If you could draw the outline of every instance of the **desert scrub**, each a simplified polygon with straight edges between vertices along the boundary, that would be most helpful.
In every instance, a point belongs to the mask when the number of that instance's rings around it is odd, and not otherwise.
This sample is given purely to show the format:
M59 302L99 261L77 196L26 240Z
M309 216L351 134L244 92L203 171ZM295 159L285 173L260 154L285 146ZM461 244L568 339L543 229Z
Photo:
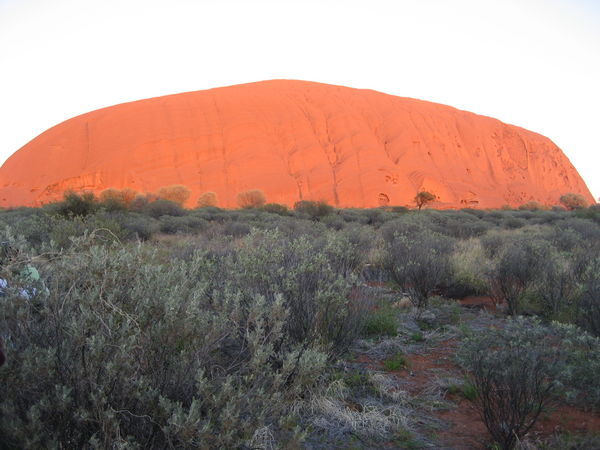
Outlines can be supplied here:
M457 355L460 362L467 369L469 382L473 385L477 394L474 398L474 402L483 421L494 440L504 449L511 449L532 427L543 410L548 405L560 388L560 376L565 355L555 335L537 321L518 318L506 323L505 327L497 329L489 329L484 333L468 336L461 342Z
M428 301L432 291L437 287L448 282L451 275L451 268L449 256L453 248L453 240L443 235L424 228L417 228L417 232L413 234L395 231L388 243L386 264L392 279L405 290L414 306L420 311L427 307Z
M521 311L521 299L527 290L535 288L543 279L544 265L552 256L552 246L541 239L529 239L510 239L505 241L497 256L492 261L486 269L486 277L488 281L490 295L497 304L506 300L509 315L518 315Z
M563 394L569 402L582 406L590 407L596 410L600 409L600 378L598 374L600 370L600 338L592 335L572 324L564 324L553 322L552 327L553 332L560 339L561 345L565 350L565 355L560 376Z
M199 251L187 260L167 259L147 245L124 246L107 244L99 246L79 241L68 251L46 262L42 275L48 289L27 302L11 291L2 300L0 327L6 343L8 362L0 371L0 440L10 448L135 446L149 448L235 447L244 445L256 432L286 416L290 400L305 392L308 386L318 382L331 351L330 327L345 319L343 305L335 310L333 302L340 299L317 283L309 293L323 303L313 303L315 317L300 324L298 314L289 304L289 292L240 291L223 267L234 270L220 257ZM278 287L295 289L311 275L322 274L326 267L311 259L303 262L300 248L287 248L300 267ZM337 315L327 316L320 307L330 307ZM214 289L216 273L221 277L221 289ZM256 234L246 245L260 246ZM248 280L247 274L236 273L241 280ZM332 279L322 279L324 286Z
M225 261L220 273L233 273L232 281L243 294L241 301L259 295L272 302L277 295L281 295L290 318L286 323L286 334L296 342L319 342L329 346L331 356L335 357L344 354L359 332L366 307L365 302L352 297L354 278L349 270L351 257L344 256L350 247L347 241L332 234L326 234L324 242L314 241L305 236L286 238L278 231L262 231L254 230L243 242L242 246Z

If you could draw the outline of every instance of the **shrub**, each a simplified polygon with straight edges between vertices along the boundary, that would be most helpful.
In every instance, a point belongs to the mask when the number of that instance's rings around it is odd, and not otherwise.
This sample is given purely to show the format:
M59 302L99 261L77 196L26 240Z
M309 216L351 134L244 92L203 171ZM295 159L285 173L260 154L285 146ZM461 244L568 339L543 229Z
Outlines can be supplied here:
M519 210L538 211L547 209L544 205L534 200L533 200L519 206Z
M83 217L98 211L98 203L95 195L91 192L86 192L79 194L73 191L66 191L64 194L64 201L53 204L50 208L58 214L67 217Z
M131 204L131 209L135 211L143 211L148 205L150 203L156 200L155 196L150 194L138 194L134 199Z
M524 220L521 219L516 217L510 217L505 219L502 223L503 227L509 229L517 229L523 227L525 224Z
M577 295L577 283L571 262L565 255L559 254L555 249L551 249L543 255L543 259L538 262L540 269L539 276L539 280L536 284L535 291L536 297L541 305L541 312L546 318L557 319L560 313L570 308L574 303Z
M383 361L383 364L386 370L391 371L396 371L407 368L409 364L409 362L405 356L401 353L398 353L393 356Z
M227 236L238 238L248 235L251 231L250 225L240 222L235 221L231 222L226 222L222 228L222 233Z
M450 211L446 211L442 213L436 211L432 211L430 216L431 220L436 226L436 231L452 237L463 239L482 235L490 228L489 224L481 220L472 214L460 211L458 212Z
M144 211L149 215L154 218L158 218L162 216L184 216L187 212L177 203L173 202L169 200L161 199L157 200L147 204Z
M562 324L554 322L551 327L564 351L564 362L559 379L563 386L563 394L568 402L581 406L591 407L597 410L600 406L600 378L598 374L600 370L600 338L592 335L572 324Z
M423 206L435 200L436 196L429 192L425 191L422 191L417 193L414 199L414 201L419 210L421 210Z
M266 203L266 197L262 190L255 189L241 192L237 195L237 202L239 207L244 209L249 208L258 208L262 206Z
M100 193L99 198L104 207L113 210L130 208L135 199L139 194L135 190L128 188L122 189L108 188Z
M583 208L577 209L575 212L575 216L577 217L589 219L594 221L595 223L600 225L600 204L592 204L587 209Z
M590 261L582 277L583 281L582 291L579 303L579 322L583 328L596 336L600 336L600 257L597 257Z
M270 204L265 204L261 209L269 213L283 216L287 216L291 214L291 213L287 206L282 204L274 203L268 203Z
M506 301L508 306L508 314L513 315L519 314L521 297L529 288L533 288L540 279L542 269L541 265L550 255L550 247L541 241L519 240L505 242L505 247L500 251L499 255L486 270L486 275L489 285L490 294L496 303Z
M329 228L337 231L342 230L345 226L345 222L343 218L338 215L334 214L330 214L322 218L321 221L324 224Z
M415 307L419 310L427 306L427 301L433 289L444 284L449 280L451 273L451 267L449 257L452 250L452 242L448 237L427 230L423 230L415 235L401 234L396 234L387 247L387 267L393 280L407 292Z
M186 222L185 217L179 216L161 216L159 219L159 229L161 233L170 234L186 233L190 231L189 230Z
M364 224L365 223L369 225L378 226L384 223L386 220L387 215L385 210L380 208L372 208L370 209L365 209L360 212L365 218Z
M190 189L183 185L173 185L162 187L155 193L159 199L170 201L182 207L188 199L191 193Z
M327 258L334 271L348 278L359 273L367 260L368 254L376 238L371 229L358 226L350 226L343 231L339 232L330 231L323 234L325 241L321 250Z
M576 247L583 247L600 249L600 226L592 221L584 218L569 218L557 222L554 230L554 234L553 238L557 245L566 250L572 250ZM566 236L564 235L571 232L572 236ZM567 241L566 244L561 241Z
M426 340L421 332L416 332L411 335L411 340L413 340L415 342L422 342Z
M279 293L282 297L290 315L285 333L297 342L305 340L330 343L332 356L344 353L354 338L360 331L362 312L364 308L363 302L351 299L352 279L336 271L327 255L339 253L330 248L327 252L322 252L322 244L303 236L284 239L279 231L254 231L245 238L241 247L227 262L228 266L222 268L218 276L231 271L236 274L235 283L244 294L242 301L246 301L245 296L261 295L270 303ZM339 243L333 242L325 246L339 246Z
M559 385L557 379L561 370L562 352L545 328L536 321L519 318L508 322L505 328L487 330L483 333L467 337L462 341L458 351L459 362L468 370L468 377L475 388L477 395L474 402L483 421L493 438L504 449L512 449L517 440L522 438L532 427L541 413L551 400Z
M223 275L246 277L242 270L254 267L257 275L262 273L255 258L241 258L245 268L226 267L238 273L223 271L223 257L211 258L199 252L188 261L167 259L144 246L120 247L97 247L79 239L74 250L48 262L43 272L48 291L32 301L23 301L16 292L2 298L2 335L6 337L7 363L0 371L0 438L8 448L90 447L191 448L202 446L213 448L243 448L257 430L285 418L290 400L305 395L324 369L329 347L323 334L334 335L327 327L343 327L343 309L334 309L336 315L327 315L335 291L309 293L321 301L313 304L315 321L300 335L290 333L298 330L297 316L284 303L295 300L275 292L270 297L237 289L237 284L223 279ZM314 275L322 278L325 290L330 281L320 265ZM213 275L220 277L225 289L212 291ZM304 270L296 265L285 268L296 276ZM325 316L330 320L313 329Z
M440 234L441 230L434 222L429 214L429 210L419 214L406 214L397 219L388 221L380 227L380 231L383 238L387 243L394 241L396 235L418 235L424 232L435 232Z
M125 237L128 239L138 239L144 241L150 239L153 234L159 231L159 226L154 219L148 217L137 213L129 213L120 220L122 226L125 233Z
M580 194L572 193L568 193L561 196L559 200L562 205L569 210L573 210L587 207L587 202L584 197Z
M3 213L1 217L2 221L2 226L7 225L14 229L18 229L21 236L32 246L37 249L41 249L42 245L50 241L50 236L54 228L62 223L65 219L60 216L51 215L42 210L38 210L37 214L17 215L13 217L7 217L10 213Z
M470 295L481 295L487 292L487 285L484 271L487 261L481 241L476 238L457 242L454 251L450 256L451 270L452 276L444 291L445 295L450 298L456 298L460 299Z
M299 213L306 215L311 219L316 220L334 212L334 208L323 201L316 201L302 200L294 203L294 210Z
M198 208L214 207L218 206L218 198L216 193L214 192L205 192L200 195L200 196L197 203Z

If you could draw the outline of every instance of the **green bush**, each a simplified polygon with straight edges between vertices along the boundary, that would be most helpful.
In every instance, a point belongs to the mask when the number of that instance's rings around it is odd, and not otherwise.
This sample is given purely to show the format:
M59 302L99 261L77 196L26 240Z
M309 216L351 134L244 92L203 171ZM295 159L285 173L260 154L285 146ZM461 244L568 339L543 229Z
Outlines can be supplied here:
M144 210L145 213L154 218L157 219L162 216L182 216L186 215L186 211L178 204L172 201L164 199L158 199L158 200L151 202L147 204Z
M368 313L364 321L363 327L365 335L370 337L375 336L396 336L398 332L398 328L399 324L394 310L390 308L382 308Z
M291 213L287 206L282 204L274 203L268 203L261 207L262 210L269 213L283 216L287 216L291 215Z
M411 335L411 340L413 340L415 342L422 342L426 340L421 332L416 332Z
M396 371L407 368L409 366L409 362L405 356L402 353L398 353L393 356L383 361L384 368L389 371Z
M95 196L92 192L77 193L73 191L65 191L63 201L48 205L47 210L65 217L84 217L95 212L99 209L99 204Z
M303 200L295 203L294 206L294 210L298 213L305 215L314 220L327 216L329 214L333 213L334 209L333 207L322 201L315 201Z

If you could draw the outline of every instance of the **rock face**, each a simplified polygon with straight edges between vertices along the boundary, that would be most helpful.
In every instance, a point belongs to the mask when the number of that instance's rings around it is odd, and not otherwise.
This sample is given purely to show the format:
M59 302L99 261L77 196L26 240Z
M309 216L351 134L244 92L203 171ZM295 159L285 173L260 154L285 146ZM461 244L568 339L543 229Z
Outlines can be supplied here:
M274 80L141 100L101 109L68 120L44 132L12 155L0 169L0 206L37 205L59 199L65 190L100 192L105 189L130 187L140 192L152 192L163 186L183 183L193 191L187 206L194 206L202 192L216 192L221 207L236 207L237 193L260 188L269 201L290 205L299 200L321 200L340 207L373 207L385 205L411 205L417 191L428 190L438 197L433 207L444 208L517 206L533 199L546 204L557 204L561 195L570 192L582 194L591 203L593 198L580 176L560 149L546 137L493 119L438 104L371 91L300 81Z

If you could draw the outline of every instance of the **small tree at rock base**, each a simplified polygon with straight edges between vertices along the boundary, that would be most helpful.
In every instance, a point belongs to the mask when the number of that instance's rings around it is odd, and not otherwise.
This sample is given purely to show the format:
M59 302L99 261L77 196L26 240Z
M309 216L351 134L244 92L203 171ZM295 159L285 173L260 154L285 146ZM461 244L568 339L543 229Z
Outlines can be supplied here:
M98 202L93 192L86 192L78 193L72 190L64 191L64 201L56 203L56 212L61 215L67 217L84 217L98 211Z
M112 188L108 188L101 192L99 196L100 201L106 205L119 205L125 208L129 208L135 199L138 194L135 190L128 188L120 189Z
M169 186L161 187L156 193L158 198L176 203L181 206L186 202L189 197L191 193L190 189L183 185L171 185Z
M568 193L561 196L559 200L561 204L569 210L573 210L587 207L587 202L584 197L580 194L572 193Z
M423 206L435 200L436 196L433 194L427 191L422 191L418 193L417 193L414 199L414 201L419 210L421 210Z
M263 206L266 202L266 197L262 190L255 189L241 192L237 195L237 202L239 207L244 209L253 208L257 208Z
M199 208L210 207L216 207L218 204L218 198L216 193L214 192L205 192L200 195L200 196L198 200L197 205Z

